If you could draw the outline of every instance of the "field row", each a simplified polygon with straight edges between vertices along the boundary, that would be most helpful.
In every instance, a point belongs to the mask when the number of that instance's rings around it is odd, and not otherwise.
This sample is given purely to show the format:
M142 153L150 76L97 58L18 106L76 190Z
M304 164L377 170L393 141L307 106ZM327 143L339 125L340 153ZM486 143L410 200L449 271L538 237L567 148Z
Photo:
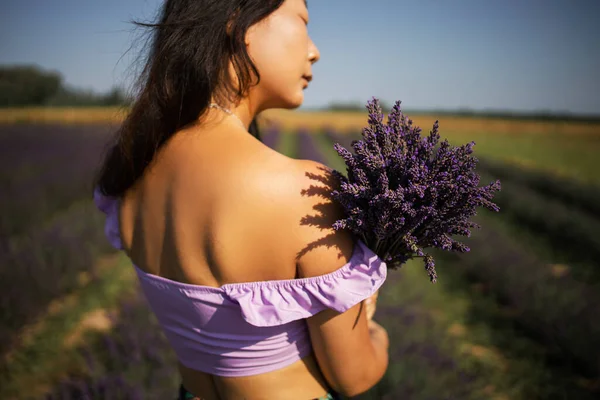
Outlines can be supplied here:
M597 344L590 346L589 337L600 336L600 326L594 322L593 311L600 307L600 291L596 250L600 249L600 243L595 243L600 233L600 226L590 202L586 201L596 189L578 184L571 184L580 191L567 193L549 178L536 172L530 175L514 173L514 180L509 173L503 174L502 190L495 200L502 207L499 215L484 214L486 218L479 217L483 229L474 233L467 242L473 251L459 257L452 254L435 254L443 261L439 269L440 280L446 275L453 281L456 290L461 291L469 281L477 283L503 310L512 324L520 327L521 332L508 332L506 337L497 338L508 348L512 348L511 342L519 340L519 336L527 338L543 347L545 362L552 364L558 360L570 366L569 370L557 373L567 376L571 374L592 377L600 376L600 352L596 351ZM327 142L319 139L327 153L333 158L332 143L337 141L350 150L350 143L360 136L346 137L326 130ZM532 232L546 240L538 250L538 255L515 235L515 231ZM548 263L540 257L539 250L546 250L558 247L556 253L572 262L568 265ZM562 380L554 389L560 392L574 383ZM486 176L482 183L488 182L500 175L501 168L496 163L498 175ZM526 182L536 180L543 183L529 190ZM334 167L339 170L344 168L343 161L338 157ZM547 396L556 395L549 386ZM479 311L492 314L491 310L483 308ZM480 313L477 319L486 319Z
M426 130L430 129L436 119L440 121L440 127L445 132L465 132L469 134L508 134L514 137L524 133L538 135L559 134L591 136L600 136L600 123L561 121L509 120L511 119L456 116L444 114L439 115L418 113L414 115L409 114L416 124ZM46 123L57 124L110 124L114 126L123 120L129 110L125 107L42 107L34 108L0 109L0 124L13 124L17 123L36 124ZM307 111L276 109L264 111L259 117L259 122L263 129L272 124L276 124L280 130L293 131L302 128L306 128L312 131L317 131L327 126L340 132L355 132L366 126L367 118L367 112L319 111Z
M484 214L478 216L483 228L468 239L473 251L463 256L437 253L439 282L431 285L420 262L410 261L399 271L392 271L381 292L376 319L389 330L391 365L385 377L375 388L356 399L402 398L516 399L569 398L587 400L599 396L598 372L600 327L592 315L600 305L594 259L596 228L593 194L582 184L580 192L565 189L547 176L524 175L489 162L484 173L502 177L505 186L502 219ZM26 149L37 156L17 167L17 176L5 175L2 182L17 193L29 186L37 188L31 203L15 195L5 206L13 207L15 219L2 227L14 227L9 241L1 241L4 272L11 274L2 309L3 326L10 327L1 333L4 346L0 368L0 398L170 398L174 397L178 383L174 356L138 289L129 263L124 256L114 256L103 236L103 216L93 209L85 182L91 181L92 167L86 167L86 156L75 159L79 168L62 161L78 151L84 155L100 154L103 140L77 142L76 136L86 134L71 127L72 145L65 130L56 132L64 146L44 151L47 142L23 134L19 142L12 131L12 149ZM272 127L263 134L264 143L291 157L316 160L344 172L343 163L333 148L331 139L341 139L347 148L352 137L329 128L325 134L305 129L287 133ZM543 250L560 243L560 230L573 232L573 240L563 235L561 254L569 264L553 264ZM532 232L547 239L534 251L515 232ZM34 218L27 217L39 207L47 207ZM72 182L72 186L57 187L58 182ZM50 128L43 134L52 137Z

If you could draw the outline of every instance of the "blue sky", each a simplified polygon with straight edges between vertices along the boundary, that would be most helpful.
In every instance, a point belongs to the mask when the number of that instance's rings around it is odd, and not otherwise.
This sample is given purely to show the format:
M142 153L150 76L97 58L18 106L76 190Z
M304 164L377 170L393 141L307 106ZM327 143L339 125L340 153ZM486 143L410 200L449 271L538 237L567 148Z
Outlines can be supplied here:
M314 80L305 92L305 107L323 106L333 101L366 103L373 95L387 102L402 100L404 109L506 109L523 111L540 110L600 114L600 0L370 0L308 0L310 17L309 32L321 53L321 60L313 66ZM0 20L0 64L32 63L61 72L67 84L100 92L108 90L114 84L128 85L136 73L131 64L138 55L140 31L127 22L131 19L150 20L162 1L155 0L4 0Z

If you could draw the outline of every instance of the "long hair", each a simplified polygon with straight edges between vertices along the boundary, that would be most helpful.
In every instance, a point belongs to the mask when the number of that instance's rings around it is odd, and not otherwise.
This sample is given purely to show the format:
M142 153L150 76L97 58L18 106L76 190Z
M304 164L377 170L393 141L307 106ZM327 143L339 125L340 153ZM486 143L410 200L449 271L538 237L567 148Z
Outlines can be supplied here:
M245 38L248 28L265 18L280 7L284 0L166 0L159 12L158 23L146 23L132 21L135 25L151 29L151 44L141 73L136 82L138 89L129 113L116 131L114 146L108 150L94 183L104 195L119 197L133 185L152 161L159 148L181 128L198 122L206 112L212 98L219 102L232 103L246 95L254 80L260 83L260 75L246 50ZM250 125L249 132L260 140L257 122L255 118ZM231 60L239 85L235 88L228 66Z

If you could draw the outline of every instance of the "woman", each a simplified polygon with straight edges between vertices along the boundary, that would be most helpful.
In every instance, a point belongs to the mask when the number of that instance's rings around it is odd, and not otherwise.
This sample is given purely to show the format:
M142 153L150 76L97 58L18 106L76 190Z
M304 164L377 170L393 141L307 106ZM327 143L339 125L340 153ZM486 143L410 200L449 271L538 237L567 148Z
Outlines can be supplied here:
M179 359L181 379L180 399L308 399L353 396L369 389L381 379L387 367L387 331L370 319L375 308L366 313L365 304L373 301L386 276L386 265L369 249L347 231L334 231L330 225L342 216L342 210L328 197L335 184L329 169L317 162L287 158L260 142L255 117L269 108L296 108L303 102L303 90L311 79L311 67L321 56L307 33L308 13L305 0L166 0L157 24L141 24L154 30L152 45L140 82L141 89L128 116L117 133L116 144L105 159L97 181L95 204L107 214L106 232L112 244L130 257L148 302Z

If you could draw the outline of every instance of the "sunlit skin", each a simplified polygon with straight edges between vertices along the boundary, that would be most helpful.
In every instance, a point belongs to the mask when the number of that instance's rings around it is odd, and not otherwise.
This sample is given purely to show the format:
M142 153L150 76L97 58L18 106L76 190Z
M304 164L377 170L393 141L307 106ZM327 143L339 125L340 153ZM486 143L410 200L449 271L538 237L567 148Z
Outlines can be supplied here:
M261 76L260 83L249 90L248 96L244 98L237 104L219 104L229 109L240 119L247 129L256 115L267 109L294 109L302 105L304 98L303 90L307 88L312 78L312 65L320 59L320 52L308 33L309 14L305 0L285 0L282 6L262 21L249 28L246 37L246 44L249 54L256 66ZM223 112L211 108L208 113L207 122L214 117L222 117ZM235 74L230 63L230 69L236 85Z
M308 35L308 11L304 0L286 0L281 7L264 20L248 29L246 40L249 53L261 76L260 84L250 88L248 94L236 104L219 104L233 111L235 117L215 108L210 108L202 123L183 129L162 147L146 174L123 198L120 209L121 234L126 252L133 262L147 272L185 283L217 287L227 283L287 279L294 279L297 272L293 252L264 252L256 249L256 242L277 243L277 248L288 249L292 247L278 232L278 220L260 221L260 233L255 231L253 240L239 233L241 228L256 226L255 215L261 215L265 200L257 201L258 195L240 190L244 183L265 175L265 184L280 185L281 179L271 180L274 175L287 177L297 169L298 162L270 149L247 132L250 122L261 111L272 108L295 109L303 103L305 90L312 77L312 65L320 59L319 51ZM330 390L314 355L310 355L277 371L242 377L221 377L179 366L183 385L190 392L204 400L286 398L310 399L325 396ZM213 236L221 249L237 249L213 254L198 245L199 239ZM163 225L168 217L171 229ZM172 210L168 216L165 209Z
M247 49L260 74L260 83L250 88L248 95L237 104L219 104L231 110L235 117L228 116L218 109L208 109L206 121L209 128L213 121L222 121L222 126L229 122L228 129L235 129L240 119L246 130L256 115L265 110L274 108L291 109L299 107L304 101L304 92L312 78L312 65L320 59L320 52L308 34L309 14L305 0L286 0L281 7L264 20L250 27L246 36ZM301 397L300 391L291 387L300 388L308 396L323 396L328 392L327 385L313 356L310 356L283 369L255 376L234 378L216 377L189 369L180 364L179 368L184 384L188 390L206 400L217 399L219 393L236 398L242 393L249 398L261 398L268 393L293 393ZM230 65L231 76L235 78L234 68ZM288 383L295 382L294 386Z

